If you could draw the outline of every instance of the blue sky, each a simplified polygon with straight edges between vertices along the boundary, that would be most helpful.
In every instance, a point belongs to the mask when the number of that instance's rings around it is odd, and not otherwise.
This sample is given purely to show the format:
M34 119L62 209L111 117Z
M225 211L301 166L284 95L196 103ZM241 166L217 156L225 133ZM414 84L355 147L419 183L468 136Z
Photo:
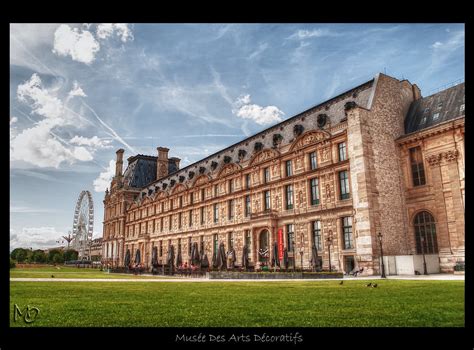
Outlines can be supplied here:
M81 190L91 190L95 206L95 237L102 233L104 191L112 174L116 149L125 148L125 159L137 153L155 155L157 145L170 148L170 156L182 158L181 167L185 166L370 79L379 72L416 83L425 97L443 85L464 77L464 24L75 24L10 24L10 227L11 247L51 247L59 237L71 230L75 202Z

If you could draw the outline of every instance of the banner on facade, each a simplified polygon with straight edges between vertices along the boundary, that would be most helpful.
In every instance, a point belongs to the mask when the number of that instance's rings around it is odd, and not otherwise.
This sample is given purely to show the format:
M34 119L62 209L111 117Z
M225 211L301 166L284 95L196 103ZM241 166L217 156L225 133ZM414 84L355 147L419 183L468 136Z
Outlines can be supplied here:
M278 230L277 240L278 248L278 254L280 262L282 259L283 261L283 249L284 251L283 244L283 230L284 229L280 228Z

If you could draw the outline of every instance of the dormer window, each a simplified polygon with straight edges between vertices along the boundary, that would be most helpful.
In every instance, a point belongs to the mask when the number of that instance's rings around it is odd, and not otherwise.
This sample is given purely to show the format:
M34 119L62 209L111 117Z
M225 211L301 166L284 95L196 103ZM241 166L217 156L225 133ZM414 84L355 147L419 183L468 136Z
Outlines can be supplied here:
M439 117L440 113L434 113L432 119L435 121L439 119Z
M461 104L460 107L460 112L463 112L465 109L465 104Z

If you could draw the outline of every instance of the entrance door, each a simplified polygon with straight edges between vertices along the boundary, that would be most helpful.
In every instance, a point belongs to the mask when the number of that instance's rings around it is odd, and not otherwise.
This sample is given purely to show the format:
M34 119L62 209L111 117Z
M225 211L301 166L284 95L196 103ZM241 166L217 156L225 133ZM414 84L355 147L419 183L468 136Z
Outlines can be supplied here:
M259 248L258 253L259 257L259 261L265 264L269 263L268 262L269 253L269 234L268 230L264 230L260 233L259 240Z
M348 275L355 267L355 265L354 256L345 256L344 259L344 270Z

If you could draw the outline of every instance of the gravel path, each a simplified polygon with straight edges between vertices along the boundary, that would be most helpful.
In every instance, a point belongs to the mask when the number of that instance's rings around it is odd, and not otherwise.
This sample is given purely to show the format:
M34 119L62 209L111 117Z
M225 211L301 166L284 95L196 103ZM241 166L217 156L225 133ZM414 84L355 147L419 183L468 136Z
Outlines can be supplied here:
M124 279L78 278L10 278L10 282L267 282L300 281L325 282L323 281L358 280L380 280L380 276L371 276L363 277L350 277L330 279L319 279L315 280L305 279L220 279L192 278L156 278ZM387 279L402 280L458 280L465 281L465 275L437 274L432 275L410 276L388 276Z

